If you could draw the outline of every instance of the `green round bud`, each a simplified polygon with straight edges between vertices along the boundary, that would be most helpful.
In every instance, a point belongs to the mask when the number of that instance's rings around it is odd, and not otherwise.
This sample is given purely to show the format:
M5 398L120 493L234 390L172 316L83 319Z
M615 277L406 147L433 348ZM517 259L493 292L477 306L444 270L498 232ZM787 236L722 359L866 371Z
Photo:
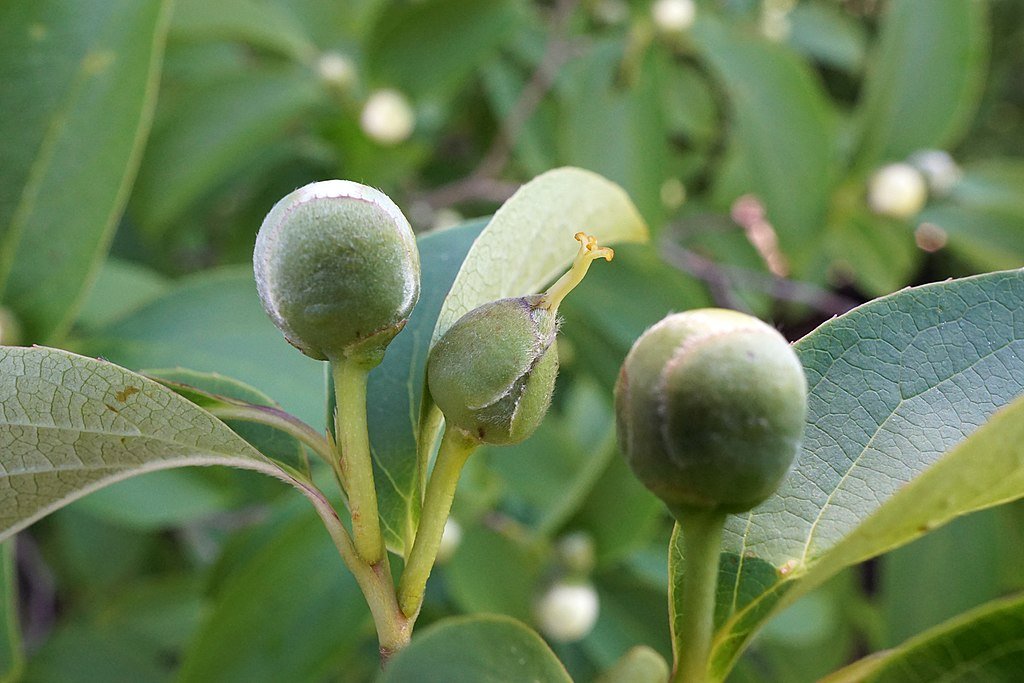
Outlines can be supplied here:
M258 234L254 252L254 270L259 294L265 310L290 343L310 357L320 360L356 358L371 364L379 362L387 345L405 325L419 296L420 266L415 238L409 223L394 202L380 191L351 181L331 180L308 184L281 199L265 218Z
M807 409L807 388L802 366L788 342L775 329L751 316L721 309L705 309L670 315L644 333L634 344L623 365L615 390L616 415L620 448L637 477L675 512L689 508L737 513L752 509L775 491L792 465L804 428Z
M434 346L428 360L427 373L429 392L449 423L484 443L509 444L520 442L533 433L548 409L558 369L558 362L555 340L557 325L556 314L543 306L543 296L504 299L489 303L472 310L453 324Z

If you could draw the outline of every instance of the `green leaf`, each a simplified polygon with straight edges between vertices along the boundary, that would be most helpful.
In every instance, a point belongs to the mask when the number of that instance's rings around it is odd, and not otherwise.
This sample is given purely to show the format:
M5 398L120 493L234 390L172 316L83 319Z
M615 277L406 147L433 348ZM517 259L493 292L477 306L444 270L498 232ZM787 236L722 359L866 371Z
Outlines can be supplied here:
M24 657L20 625L18 592L14 540L8 540L0 545L0 680L5 683L17 681L24 666Z
M132 369L187 367L197 372L219 373L242 381L274 399L286 410L319 430L324 426L323 364L307 358L290 346L266 316L258 299L251 269L246 266L213 270L181 280L163 296L79 341L75 349L87 355L101 356L115 363Z
M446 619L433 625L418 635L409 646L392 659L379 679L383 683L394 683L430 681L533 681L539 683L572 683L565 669L540 637L520 622L507 617L486 615Z
M439 311L459 266L486 222L477 221L459 227L420 236L417 241L420 253L421 277L421 295L407 325L389 346L383 362L370 373L367 395L367 418L375 470L375 477L382 528L390 548L402 553L406 540L413 538L420 502L416 468L416 434L418 429L429 340Z
M527 183L501 207L474 243L461 266L441 309L433 335L434 342L460 317L479 305L503 298L535 293L561 273L572 260L579 246L572 236L581 230L596 236L600 244L647 241L647 228L628 196L620 187L598 175L581 169L566 167L547 172Z
M932 148L945 149L957 142L970 124L981 96L986 74L988 46L988 3L959 0L895 0L888 4L883 17L879 44L871 57L858 114L860 127L857 161L859 167L868 169L883 161L902 158L919 149Z
M863 66L866 56L867 33L863 24L844 8L829 2L801 2L790 12L791 32L788 39L790 45L807 56L824 64L852 73L859 73Z
M951 620L908 641L899 647L872 655L823 679L822 683L923 683L940 680L1010 681L1017 679L1024 668L1024 642L1020 639L1024 628L1024 597L1017 596L988 604Z
M171 41L228 40L242 42L248 45L277 52L298 61L308 61L315 55L316 49L301 25L285 8L278 5L250 0L219 0L215 3L204 0L176 0L174 15L170 30Z
M0 541L53 511L94 490L137 474L183 466L224 465L253 470L293 483L292 477L207 413L153 381L106 362L47 348L0 347L0 526Z
M525 185L501 207L482 231L480 222L423 236L418 240L421 257L421 298L408 324L389 347L383 363L370 374L367 409L381 521L390 548L401 553L414 531L420 503L416 442L421 417L426 362L430 346L454 321L476 306L501 298L537 292L569 265L579 246L572 237L579 229L594 233L602 243L645 240L647 229L623 190L596 174L572 168L551 170Z
M125 203L151 121L170 10L170 0L90 0L71 4L58 0L41 0L27 3L4 3L0 8L0 109L5 113L0 119L0 178L0 300L15 310L30 340L57 340L66 330L106 250Z
M366 57L368 66L374 85L396 87L415 97L430 95L442 99L460 89L502 44L514 34L523 17L516 3L509 0L494 0L484 3L473 0L428 0L415 3L390 3L380 15L369 39Z
M559 158L570 164L597 172L620 184L637 203L644 216L654 224L660 223L664 211L659 188L669 177L669 136L662 112L668 90L661 87L663 81L670 81L668 74L672 66L659 59L661 55L653 52L646 56L636 83L625 86L616 81L623 58L623 46L620 40L598 42L583 58L570 62L559 76L557 93L559 106Z
M754 630L778 609L847 566L904 544L958 515L1024 496L1024 400L992 416L1024 391L1024 271L1012 271L923 286L878 299L825 324L795 345L809 379L809 412L804 441L792 473L773 497L747 515L731 517L726 529L723 550L738 560L722 564L720 599L721 627L716 636L712 672L722 678ZM670 556L676 574L680 571L678 546Z
M178 680L184 683L195 681L317 681L338 674L339 664L374 635L369 611L352 574L345 569L332 542L317 518L303 509L269 537L232 573L222 581L208 616L185 654Z
M533 608L543 567L541 554L524 539L510 530L494 530L480 523L464 529L464 536L455 553L444 566L447 587L455 603L466 613L490 613L503 614L528 622L533 621Z
M609 400L594 383L582 379L572 383L565 398L565 410L558 413L551 411L534 435L522 443L505 447L488 447L476 457L485 457L490 470L496 473L506 488L506 494L519 503L528 505L532 513L530 523L540 535L549 536L555 532L580 508L615 454L614 418Z
M826 217L831 190L837 175L833 126L834 114L821 85L809 67L791 51L702 15L692 30L695 45L723 84L731 106L735 140L746 172L746 192L755 194L764 204L769 219L778 235L780 246L798 272L810 256Z
M919 217L919 221L930 223L942 229L948 236L948 248L980 270L1005 269L1019 267L1024 263L1024 200L1019 190L1024 184L1024 163L1013 159L993 159L968 165L963 169L964 174L946 201L928 206Z
M882 296L907 285L912 279L922 259L922 252L917 248L911 228L903 221L876 215L862 208L858 208L841 220L831 225L828 238L835 269L870 297Z
M642 646L636 646L628 651L608 670L602 674L596 683L666 683L669 679L669 668L663 657L650 647Z
M322 89L307 70L279 68L236 72L214 82L188 88L162 108L153 128L153 135L142 162L129 213L151 234L156 235L170 228L183 212L234 173L244 170L284 136L291 124L310 112L320 100Z
M91 330L103 327L128 314L154 299L168 289L169 282L157 273L137 264L109 257L103 264L77 316L76 325L87 330Z

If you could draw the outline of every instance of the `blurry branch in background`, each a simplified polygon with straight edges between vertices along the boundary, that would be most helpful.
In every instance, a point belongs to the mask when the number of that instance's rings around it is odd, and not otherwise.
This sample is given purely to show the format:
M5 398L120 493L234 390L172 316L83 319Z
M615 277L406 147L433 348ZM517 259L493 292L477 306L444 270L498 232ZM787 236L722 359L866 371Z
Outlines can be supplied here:
M574 55L568 32L569 20L579 0L558 0L551 11L549 39L540 61L507 115L500 123L498 132L489 149L472 173L465 178L442 186L424 194L423 199L434 209L445 208L468 200L481 200L500 203L509 198L519 187L518 183L498 179L510 160L515 143L524 127L553 86L559 70Z
M825 315L840 315L859 305L857 301L834 293L815 285L741 267L718 263L685 248L674 242L670 236L671 232L667 230L659 245L661 256L670 264L707 284L717 304L739 310L746 309L731 290L735 288L744 288L759 291L777 300L804 304Z

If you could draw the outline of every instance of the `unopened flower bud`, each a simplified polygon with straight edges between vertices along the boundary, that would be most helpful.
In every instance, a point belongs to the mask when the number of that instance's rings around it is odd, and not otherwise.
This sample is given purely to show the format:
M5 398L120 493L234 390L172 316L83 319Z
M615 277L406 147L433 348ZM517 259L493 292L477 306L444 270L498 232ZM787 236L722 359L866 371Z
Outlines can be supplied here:
M697 8L694 0L656 0L651 7L651 12L656 28L661 32L667 34L676 34L684 32L692 26L696 18Z
M564 296L582 280L591 262L598 258L612 259L612 249L597 247L595 239L580 232L575 237L582 243L572 268L544 294L498 300L473 309L453 324L437 342L428 359L427 375L430 394L450 427L458 428L472 438L484 443L511 444L524 440L536 429L548 409L558 369L558 358L555 341L558 324L557 309Z
M398 207L380 191L351 181L332 180L308 184L283 198L273 207L260 228L254 252L254 269L258 291L265 310L292 345L318 361L358 358L372 365L379 362L387 345L405 325L419 296L420 271L419 256L412 229Z
M748 315L720 309L702 309L668 316L643 334L633 346L624 363L616 386L615 399L619 445L635 475L675 513L688 509L743 512L759 504L776 490L793 462L804 427L807 408L807 388L802 366L789 344L775 329Z

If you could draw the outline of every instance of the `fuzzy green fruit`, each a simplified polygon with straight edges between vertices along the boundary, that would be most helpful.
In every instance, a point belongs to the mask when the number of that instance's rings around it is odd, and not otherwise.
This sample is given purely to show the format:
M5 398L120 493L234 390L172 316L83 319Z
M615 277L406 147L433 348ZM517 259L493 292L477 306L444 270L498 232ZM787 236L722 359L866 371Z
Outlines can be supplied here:
M542 296L501 299L474 309L458 320L435 345L428 364L428 386L432 396L448 422L482 442L497 444L509 444L521 441L531 434L547 411L558 367L555 339L557 328L556 314L541 306Z
M555 341L558 326L557 309L564 296L581 281L592 261L598 258L612 259L612 249L597 247L596 239L581 232L575 235L581 246L571 269L544 294L498 300L471 310L451 326L432 349L428 360L427 375L429 393L451 427L457 428L478 442L503 445L520 442L532 434L548 410L558 369L558 359Z
M637 477L676 513L687 508L735 513L752 509L775 491L792 465L804 427L807 408L807 388L802 366L789 344L776 330L753 317L721 309L701 309L669 316L645 332L629 351L614 391L620 448Z
M387 345L405 325L419 296L420 264L414 233L398 207L382 192L351 181L332 180L308 184L284 197L273 207L260 228L254 252L254 269L259 295L266 311L291 344L310 357L320 360L360 359L370 366L379 362Z

